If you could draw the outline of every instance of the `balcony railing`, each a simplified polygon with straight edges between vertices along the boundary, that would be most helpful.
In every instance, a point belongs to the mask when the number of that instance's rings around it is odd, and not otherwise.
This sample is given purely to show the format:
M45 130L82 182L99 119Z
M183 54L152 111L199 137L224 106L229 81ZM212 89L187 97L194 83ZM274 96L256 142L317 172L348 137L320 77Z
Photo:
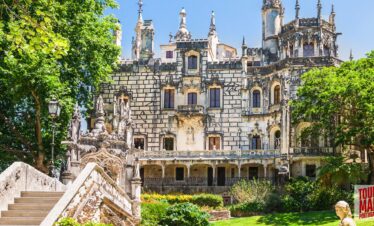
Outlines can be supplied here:
M326 156L333 155L333 149L328 147L320 148L322 147L311 148L313 147L297 147L291 149L291 155L296 156Z
M163 178L157 177L159 178L143 178L143 186L147 187L172 186L181 186L185 187L192 186L232 186L236 183L242 180L248 181L253 180L253 178L243 177L230 177L220 178L214 177L216 178L200 177L194 177L184 178L184 180L177 180L173 177L167 177ZM256 178L256 180L262 180L271 181L269 182L275 183L275 178L271 177L259 177L261 178Z
M205 159L254 159L265 158L280 157L280 150L245 150L247 151L239 150L230 151L218 150L206 150L202 151L154 151L156 152L145 151L136 153L138 158L142 160L163 159Z
M178 111L179 113L190 114L203 114L204 112L204 106L198 105L179 105L178 107Z

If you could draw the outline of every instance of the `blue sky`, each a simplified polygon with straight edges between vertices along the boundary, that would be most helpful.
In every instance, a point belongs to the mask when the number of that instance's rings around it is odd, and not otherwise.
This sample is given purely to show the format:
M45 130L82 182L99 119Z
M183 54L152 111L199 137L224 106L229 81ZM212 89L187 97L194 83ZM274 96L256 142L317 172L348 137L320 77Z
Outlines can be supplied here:
M261 10L262 0L143 0L144 4L143 19L153 19L155 28L155 43L156 57L159 52L159 45L168 42L170 32L175 34L178 28L179 22L179 12L182 7L185 7L187 11L187 25L189 30L192 34L193 38L204 38L207 36L210 20L210 13L213 9L216 13L216 19L217 29L220 41L238 48L239 52L243 35L245 36L249 47L260 47L262 30L261 23ZM322 0L323 8L323 16L327 19L330 13L332 2L335 5L337 30L343 33L338 42L340 47L340 58L344 60L348 59L350 50L353 49L354 58L364 57L367 52L374 49L374 0ZM137 0L117 0L120 6L120 9L108 10L107 13L114 14L121 21L123 32L123 56L130 59L131 53L131 40L134 35L134 29L137 18ZM301 17L315 17L317 13L316 6L318 0L300 0L301 8ZM283 0L283 4L286 10L285 23L293 19L295 14L295 0Z

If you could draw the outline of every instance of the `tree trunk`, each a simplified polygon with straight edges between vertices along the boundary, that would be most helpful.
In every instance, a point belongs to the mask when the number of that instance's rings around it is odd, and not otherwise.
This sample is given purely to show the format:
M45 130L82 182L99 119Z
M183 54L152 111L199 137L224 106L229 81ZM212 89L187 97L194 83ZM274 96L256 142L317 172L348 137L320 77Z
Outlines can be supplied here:
M38 147L37 153L35 161L35 165L37 169L45 173L48 173L48 168L45 164L45 154L42 137L42 131L41 133L42 128L41 121L41 104L39 96L37 95L35 91L32 91L32 96L34 97L35 105L34 103L35 109L35 135L37 143L37 147Z

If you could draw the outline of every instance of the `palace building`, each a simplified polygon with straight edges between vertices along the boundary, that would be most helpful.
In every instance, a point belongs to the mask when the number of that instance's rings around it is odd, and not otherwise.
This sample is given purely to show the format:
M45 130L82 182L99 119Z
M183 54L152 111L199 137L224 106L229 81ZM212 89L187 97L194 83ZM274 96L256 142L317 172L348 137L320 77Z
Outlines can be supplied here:
M192 37L187 26L187 10L183 8L180 12L180 26L173 36L171 33L169 43L161 44L161 58L155 58L154 45L154 28L152 20L143 20L142 0L139 0L138 18L132 43L132 60L120 60L119 69L112 75L113 83L102 84L100 92L105 104L106 125L108 133L116 133L118 129L121 105L127 105L132 122L131 132L124 138L139 159L141 176L144 189L162 192L224 192L238 180L265 179L278 183L287 176L299 176L316 177L316 170L320 166L322 157L333 153L326 138L317 136L300 139L301 131L307 127L309 123L292 124L289 102L296 98L297 88L301 82L300 78L303 73L315 67L339 65L337 38L341 34L336 31L334 6L328 19L322 18L322 5L320 0L317 3L316 18L303 18L299 16L300 2L296 0L295 19L287 23L283 21L285 12L281 0L263 0L262 13L263 29L262 46L249 48L243 38L242 49L238 51L233 47L220 41L217 30L214 11L207 27L207 37L197 38ZM119 29L115 33L116 43L121 44L121 33Z

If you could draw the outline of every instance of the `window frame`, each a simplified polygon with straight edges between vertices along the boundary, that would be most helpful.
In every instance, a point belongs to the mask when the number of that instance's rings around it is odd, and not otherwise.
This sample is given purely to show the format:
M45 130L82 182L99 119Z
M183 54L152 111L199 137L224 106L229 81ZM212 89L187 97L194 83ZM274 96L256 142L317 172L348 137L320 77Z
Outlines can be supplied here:
M170 50L167 50L166 53L166 59L173 59L174 57L174 51Z
M279 84L278 84L274 86L273 91L273 104L276 105L280 104L281 102L281 88Z
M209 89L209 107L212 108L221 108L221 88L219 87L212 87L210 88Z
M188 70L197 70L198 68L198 56L192 55L191 55L187 57L187 66Z
M175 109L175 89L171 88L168 88L163 90L163 109Z
M209 151L220 150L221 148L221 137L219 136L208 136L208 149ZM214 145L217 148L215 149L214 150ZM210 141L212 140L213 142Z
M163 150L168 151L174 151L175 149L175 138L173 137L163 137L163 145L162 143ZM169 141L172 140L172 145L171 143L172 149L167 149L167 146L168 148L170 144L165 143L167 142L168 139Z
M252 108L261 108L262 104L261 103L261 97L262 99L261 91L257 89L256 89L252 91ZM256 99L255 97L256 95Z
M197 105L197 99L198 95L197 92L189 92L187 95L187 105Z
M255 135L251 137L251 144L252 150L261 150L262 148L262 143L261 136L259 135Z

